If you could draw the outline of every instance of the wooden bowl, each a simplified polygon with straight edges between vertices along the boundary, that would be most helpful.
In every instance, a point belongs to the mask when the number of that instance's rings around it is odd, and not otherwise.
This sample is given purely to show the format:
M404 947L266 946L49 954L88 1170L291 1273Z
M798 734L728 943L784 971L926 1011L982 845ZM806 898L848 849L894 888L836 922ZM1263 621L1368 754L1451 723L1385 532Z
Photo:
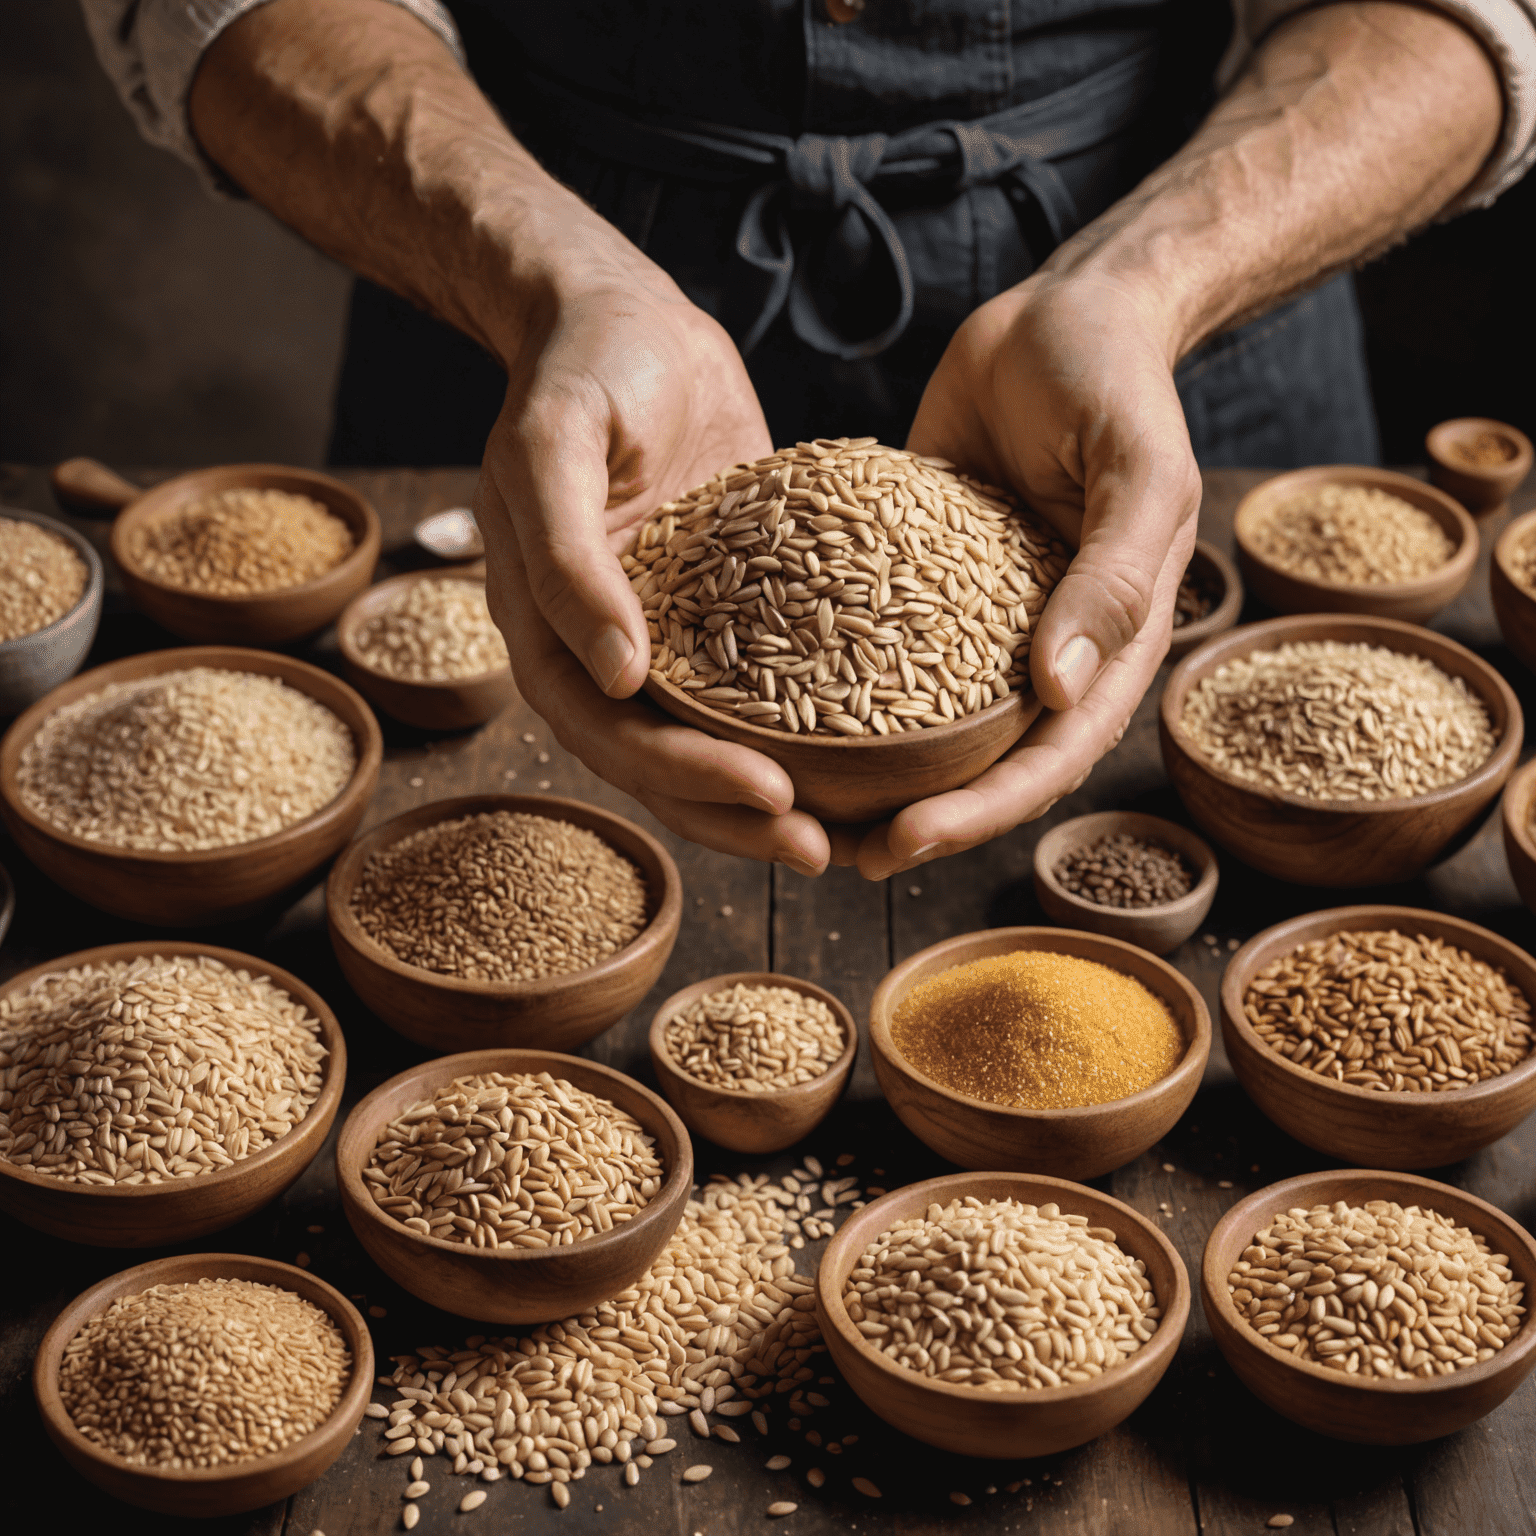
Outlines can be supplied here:
M1513 691L1494 667L1449 638L1415 625L1387 619L1303 614L1244 626L1212 640L1177 665L1166 684L1160 704L1159 733L1165 769L1194 821L1209 837L1261 872L1300 884L1347 887L1393 883L1411 879L1457 846L1487 810L1516 765L1523 735L1523 715ZM1420 796L1382 801L1320 801L1253 785L1213 766L1185 735L1181 722L1185 696L1198 682L1232 660L1288 643L1325 640L1369 644L1428 658L1449 675L1461 677L1487 707L1498 741L1488 759L1467 778Z
M919 800L964 786L984 771L1015 744L1043 707L1033 693L1015 693L976 713L947 724L892 736L830 737L795 735L743 722L696 703L684 691L651 676L644 689L671 716L716 738L753 748L777 762L793 780L796 807L827 822L858 823L882 819Z
M406 724L428 730L465 730L481 725L500 712L517 697L510 663L495 671L461 678L427 682L413 681L385 673L367 663L358 645L363 628L417 583L435 580L459 580L484 588L486 578L483 564L468 568L418 571L390 578L366 590L350 602L338 622L337 636L349 679L376 708Z
M473 1320L526 1325L574 1316L617 1294L640 1278L661 1253L678 1226L693 1186L693 1154L687 1130L668 1105L655 1093L616 1070L585 1059L543 1050L482 1050L436 1058L388 1080L359 1103L345 1121L337 1144L336 1161L342 1205L349 1223L368 1254L399 1285L434 1306ZM420 1234L387 1216L368 1194L361 1175L382 1131L396 1116L454 1079L475 1073L536 1073L544 1071L607 1099L636 1118L654 1139L666 1173L661 1189L634 1217L608 1231L557 1248L477 1248Z
M351 487L318 471L267 464L242 464L200 469L170 479L141 494L119 514L111 530L111 549L130 599L146 615L178 637L197 643L266 646L281 645L314 633L333 621L353 597L367 588L379 556L381 539L378 515L364 497ZM235 489L276 490L306 496L320 503L349 526L354 538L354 549L338 565L311 581L275 590L239 596L214 595L165 584L146 575L132 554L133 534L210 496Z
M690 1131L732 1151L754 1155L780 1151L807 1136L826 1117L846 1087L857 1052L858 1030L850 1010L832 994L810 982L778 973L748 972L714 976L690 985L667 998L656 1011L649 1030L650 1057L661 1089ZM701 998L736 985L786 987L827 1004L838 1020L845 1042L842 1052L821 1076L787 1089L758 1093L714 1087L684 1072L665 1039L668 1021Z
M872 1411L901 1432L946 1451L983 1458L1014 1459L1051 1455L1089 1441L1125 1420L1152 1392L1175 1355L1188 1319L1191 1286L1185 1266L1168 1238L1148 1219L1112 1197L1061 1179L1016 1173L979 1172L935 1178L894 1191L853 1214L829 1243L816 1275L816 1313L830 1355L849 1385ZM936 1380L894 1363L864 1339L848 1315L842 1296L848 1277L869 1245L899 1221L923 1214L928 1205L972 1196L982 1200L1007 1199L1038 1205L1056 1202L1065 1213L1085 1215L1093 1225L1111 1227L1122 1250L1143 1264L1163 1314L1151 1339L1121 1364L1090 1382L1001 1393Z
M44 1336L33 1363L33 1391L47 1434L77 1472L123 1502L163 1514L193 1517L217 1517L241 1513L282 1501L319 1478L346 1450L360 1424L372 1391L375 1366L371 1337L362 1316L340 1292L308 1271L268 1259L232 1254L200 1254L163 1258L116 1273L83 1292L60 1313ZM339 1327L352 1357L351 1374L335 1412L314 1431L275 1454L216 1468L177 1470L133 1464L87 1439L74 1427L57 1386L65 1347L90 1319L106 1311L113 1302L157 1285L192 1282L203 1278L244 1280L281 1287L303 1297L325 1311Z
M26 856L52 880L89 904L120 917L159 926L196 927L253 916L298 887L347 842L361 820L375 788L382 759L382 738L373 712L348 685L318 667L274 652L226 647L188 647L146 653L99 666L66 682L21 715L0 740L0 816ZM16 784L21 753L53 711L109 685L201 666L277 677L328 707L353 733L358 762L350 781L330 804L271 836L208 850L144 851L87 841L56 827L23 803Z
M1075 817L1049 830L1036 845L1033 862L1035 894L1045 912L1054 922L1135 944L1158 955L1170 954L1198 930L1212 905L1219 878L1217 859L1207 843L1193 832L1161 818L1133 812L1111 811ZM1186 896L1156 906L1124 909L1104 906L1068 891L1055 876L1055 867L1072 851L1118 834L1128 834L1179 853L1198 879Z
M0 507L0 518L34 524L67 541L86 565L87 579L80 598L68 612L41 629L0 642L0 717L18 714L77 672L95 640L102 609L104 582L102 562L90 542L66 524L53 518L15 508Z
M627 819L579 801L547 796L480 794L432 802L404 813L361 835L335 863L327 887L327 912L333 949L349 983L368 1008L402 1035L440 1052L497 1046L574 1049L601 1033L636 1006L659 978L678 935L682 908L682 881L672 857L654 837ZM545 816L591 830L639 867L648 887L649 924L628 946L585 970L529 982L482 982L446 975L402 962L365 932L352 910L352 895L372 854L428 826L469 815L503 810Z
M1451 1434L1489 1413L1515 1391L1536 1363L1536 1328L1529 1305L1536 1283L1536 1243L1524 1229L1493 1205L1446 1184L1398 1172L1343 1169L1301 1175L1261 1189L1230 1207L1209 1235L1201 1267L1201 1301L1216 1344L1242 1383L1274 1411L1317 1433L1346 1441L1390 1445L1419 1443ZM1489 1360L1442 1377L1393 1380L1347 1375L1292 1356L1264 1339L1242 1321L1228 1291L1228 1276L1255 1234L1283 1211L1343 1200L1355 1206L1373 1198L1428 1207L1485 1238L1493 1251L1504 1254L1515 1275L1524 1282L1527 1312L1522 1330Z
M1536 811L1536 758L1515 772L1507 785L1501 800L1501 817L1504 847L1511 876L1526 906L1536 913L1536 837L1532 828L1532 818Z
M1479 552L1476 526L1464 508L1448 494L1407 475L1373 467L1335 465L1310 467L1278 474L1247 493L1237 507L1234 526L1240 567L1250 590L1263 603L1280 614L1347 613L1424 623L1454 599L1471 575ZM1405 581L1367 585L1315 580L1287 571L1260 554L1255 541L1258 528L1278 504L1327 485L1361 486L1391 494L1430 514L1449 537L1454 551L1446 563L1430 574Z
M870 1010L870 1046L877 1079L898 1118L935 1153L966 1169L997 1169L1075 1179L1092 1178L1127 1164L1163 1137L1189 1105L1200 1082L1211 1044L1211 1020L1199 991L1173 966L1133 945L1110 937L1050 927L1015 927L964 934L917 952L890 971L877 988ZM988 1103L949 1090L918 1071L897 1050L891 1034L892 1022L903 997L917 984L956 965L1022 950L1049 951L1096 961L1140 981L1167 1005L1188 1046L1181 1060L1165 1078L1136 1094L1103 1104L1067 1109L1035 1110Z
M1219 586L1222 594L1216 605L1202 618L1173 630L1167 659L1177 660L1208 639L1233 627L1237 622L1245 596L1242 579L1234 562L1217 546L1204 540L1197 540L1186 570L1202 577L1210 584Z
M0 1158L0 1208L19 1221L54 1236L95 1246L130 1248L160 1246L194 1239L227 1228L274 1201L303 1174L322 1148L338 1110L345 1085L347 1057L345 1039L333 1012L316 992L292 974L248 954L184 940L139 940L80 951L29 969L0 984L0 996L19 994L44 975L82 966L132 960L146 955L211 957L231 967L266 977L306 1008L320 1023L320 1039L326 1050L319 1097L301 1122L273 1143L228 1168L154 1185L101 1185L64 1182Z
M1503 531L1496 542L1490 567L1490 593L1495 614L1502 637L1510 649L1527 668L1536 671L1536 596L1516 579L1516 552L1536 538L1536 510L1516 518Z
M1530 472L1534 458L1531 439L1511 425L1490 418L1456 418L1439 423L1428 432L1425 440L1431 483L1447 492L1476 516L1488 519L1505 511L1509 498ZM1503 437L1515 450L1513 457L1501 464L1479 468L1460 462L1454 452L1456 445L1469 443L1488 433Z
M1264 930L1239 950L1226 967L1221 986L1221 1030L1231 1066L1252 1100L1267 1117L1298 1141L1337 1158L1375 1168L1405 1169L1443 1166L1466 1158L1512 1131L1536 1105L1536 1052L1509 1072L1468 1088L1442 1092L1374 1091L1331 1080L1301 1067L1265 1044L1246 1019L1243 1000L1257 971L1302 945L1342 931L1392 929L1442 940L1501 968L1536 1008L1536 959L1495 933L1450 915L1402 907L1367 905L1332 909L1293 918Z

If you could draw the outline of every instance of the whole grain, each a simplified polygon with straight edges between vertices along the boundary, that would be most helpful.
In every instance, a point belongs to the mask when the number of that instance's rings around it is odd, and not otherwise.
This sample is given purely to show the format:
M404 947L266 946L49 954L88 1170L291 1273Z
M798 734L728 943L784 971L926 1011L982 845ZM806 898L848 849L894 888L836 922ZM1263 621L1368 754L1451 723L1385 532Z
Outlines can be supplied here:
M26 520L0 517L0 643L47 628L75 608L84 593L89 574L85 561L68 541L47 528Z
M833 1010L823 1000L788 987L739 983L699 998L666 1022L665 1041L674 1060L691 1078L714 1087L754 1093L785 1090L823 1075L838 1059L845 1047L844 1031Z
M1391 493L1359 484L1326 484L1306 490L1274 506L1252 529L1249 538L1260 557L1289 574L1328 584L1354 586L1393 583L1427 576L1448 562L1456 548L1438 521L1426 511Z
M1529 595L1536 596L1536 535L1528 535L1509 551L1504 563L1515 583Z
M1446 449L1447 457L1465 468L1489 470L1499 468L1515 459L1519 453L1518 446L1510 439L1497 431L1483 430L1470 437L1452 439Z
M1179 853L1128 833L1110 835L1068 851L1054 866L1053 875L1066 891L1099 905L1125 909L1150 907L1176 901L1191 891L1195 877Z
M1175 630L1204 619L1220 604L1224 595L1224 586L1219 578L1191 564L1185 571L1178 588L1172 622Z
M357 632L356 649L367 666L388 676L419 682L468 678L506 669L510 663L506 644L489 611L483 582L443 577L411 583Z

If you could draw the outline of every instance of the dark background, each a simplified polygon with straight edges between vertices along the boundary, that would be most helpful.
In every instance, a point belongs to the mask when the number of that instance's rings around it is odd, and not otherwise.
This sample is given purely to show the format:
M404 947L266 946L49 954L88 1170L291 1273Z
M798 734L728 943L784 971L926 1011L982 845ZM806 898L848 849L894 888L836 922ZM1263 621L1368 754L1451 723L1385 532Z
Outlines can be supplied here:
M316 465L322 462L341 344L348 276L253 206L211 200L184 165L141 141L96 63L73 0L0 0L0 459L41 463L86 453L116 464L184 465L253 459ZM1491 209L1430 230L1359 274L1385 460L1419 462L1425 429L1445 416L1483 414L1536 431L1536 182L1534 176Z

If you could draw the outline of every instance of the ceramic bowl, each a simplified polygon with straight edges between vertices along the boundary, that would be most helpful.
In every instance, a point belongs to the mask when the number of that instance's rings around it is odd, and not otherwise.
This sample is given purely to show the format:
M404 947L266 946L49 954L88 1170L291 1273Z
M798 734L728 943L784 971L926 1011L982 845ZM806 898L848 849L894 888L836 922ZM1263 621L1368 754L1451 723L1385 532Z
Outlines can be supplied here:
M1208 639L1233 627L1237 622L1245 596L1242 579L1234 562L1217 546L1204 540L1197 540L1187 570L1209 585L1219 590L1221 595L1210 611L1202 618L1173 630L1167 659L1177 660Z
M1536 1324L1528 1307L1523 1329L1489 1360L1445 1376L1394 1380L1348 1375L1293 1356L1263 1339L1242 1320L1230 1295L1228 1280L1245 1247L1280 1212L1343 1200L1354 1206L1376 1198L1427 1207L1484 1237L1493 1251L1504 1254L1529 1299L1536 1284L1536 1241L1511 1218L1481 1199L1430 1179L1386 1171L1343 1169L1302 1175L1261 1189L1231 1207L1210 1233L1201 1267L1201 1300L1217 1346L1243 1384L1273 1410L1314 1432L1347 1441L1387 1445L1415 1444L1451 1434L1489 1413L1515 1391L1536 1363Z
M1496 542L1490 567L1490 593L1499 628L1505 642L1527 669L1536 670L1536 595L1516 578L1518 553L1536 539L1536 510L1514 519L1503 531Z
M1107 1195L1065 1180L1015 1173L976 1172L935 1178L891 1192L851 1216L829 1243L816 1275L816 1311L823 1338L845 1380L872 1411L901 1432L948 1452L984 1458L1015 1459L1051 1455L1089 1441L1123 1421L1148 1397L1172 1361L1187 1322L1191 1287L1185 1267L1168 1238L1146 1217ZM1090 1382L1000 1393L930 1378L895 1363L868 1342L849 1317L842 1296L849 1276L870 1244L899 1221L923 1214L928 1205L965 1197L1058 1205L1064 1213L1086 1215L1092 1225L1111 1228L1122 1251L1141 1261L1163 1313L1151 1339L1124 1362Z
M25 709L77 672L94 642L101 614L104 584L102 562L88 540L66 524L54 518L14 508L0 506L0 518L32 523L67 541L86 565L87 579L80 598L68 612L44 628L0 642L0 716L12 716Z
M1491 518L1506 510L1508 500L1530 472L1534 458L1531 440L1515 427L1488 418L1455 418L1435 425L1426 436L1426 450L1431 481L1480 518ZM1468 447L1489 435L1502 439L1514 452L1503 462L1478 467L1464 462L1457 449Z
M350 1225L370 1257L400 1286L433 1305L461 1316L488 1322L526 1324L576 1316L632 1285L651 1266L676 1231L693 1186L693 1157L688 1132L662 1098L624 1074L589 1060L542 1050L484 1050L440 1057L393 1077L367 1096L348 1116L337 1143L336 1162L342 1205ZM483 1073L537 1073L545 1071L610 1101L633 1116L653 1138L666 1174L661 1188L635 1216L610 1231L554 1248L478 1248L419 1234L384 1213L367 1192L361 1175L384 1128L398 1115L460 1076Z
M202 1254L164 1258L119 1272L86 1290L65 1308L46 1333L33 1362L33 1392L47 1433L75 1471L123 1502L162 1514L202 1518L235 1515L282 1501L319 1478L346 1450L362 1420L373 1387L374 1358L370 1334L362 1317L339 1291L305 1270L271 1260L235 1254ZM351 1375L335 1411L316 1430L275 1454L218 1467L182 1470L135 1465L88 1440L73 1425L57 1387L64 1349L86 1323L120 1298L136 1295L155 1285L193 1282L204 1278L245 1280L282 1288L302 1296L326 1312L340 1329L352 1358Z
M136 655L92 669L62 685L21 715L0 742L0 815L23 852L51 879L84 901L114 915L157 926L196 927L253 916L297 889L345 844L361 820L375 787L382 759L382 737L371 709L348 685L316 666L269 651L212 646L179 648ZM330 804L271 836L218 848L186 851L140 851L85 840L59 829L23 803L16 781L22 752L54 710L110 685L198 667L257 673L281 679L331 709L353 733L358 761L351 780Z
M1301 615L1243 626L1205 644L1177 665L1166 684L1160 704L1159 733L1165 767L1192 819L1210 838L1262 873L1300 884L1341 887L1386 884L1409 880L1460 845L1491 805L1516 764L1524 731L1519 701L1501 675L1477 655L1448 638L1414 624L1357 616ZM1488 759L1465 779L1417 797L1377 801L1320 801L1251 784L1213 766L1185 735L1181 723L1185 696L1204 678L1242 656L1292 643L1327 640L1367 644L1427 658L1448 674L1462 678L1487 707L1498 741Z
M870 1047L877 1080L898 1117L930 1150L965 1169L1002 1169L1077 1179L1092 1178L1129 1163L1167 1134L1189 1104L1199 1084L1210 1049L1211 1022L1200 992L1174 967L1134 945L1100 935L1047 927L997 928L955 937L914 954L888 973L876 991L870 1011ZM957 965L1022 950L1056 952L1095 961L1137 979L1167 1005L1187 1044L1183 1057L1168 1076L1136 1094L1104 1104L1065 1109L1037 1110L1005 1106L970 1098L938 1084L915 1069L896 1048L891 1030L900 1003L914 986Z

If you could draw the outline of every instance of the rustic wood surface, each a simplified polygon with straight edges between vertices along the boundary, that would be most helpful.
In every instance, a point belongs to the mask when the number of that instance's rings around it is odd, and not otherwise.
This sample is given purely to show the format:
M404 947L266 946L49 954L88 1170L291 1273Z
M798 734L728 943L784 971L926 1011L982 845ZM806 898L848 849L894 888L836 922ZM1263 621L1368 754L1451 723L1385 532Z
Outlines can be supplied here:
M601 1466L576 1485L559 1528L574 1532L720 1534L761 1527L770 1500L798 1499L785 1531L1127 1533L1261 1532L1272 1514L1292 1514L1294 1536L1521 1536L1536 1530L1536 1382L1529 1381L1488 1419L1439 1442L1397 1451L1346 1445L1310 1434L1260 1406L1223 1364L1197 1306L1176 1359L1160 1386L1128 1422L1087 1446L1033 1463L990 1463L932 1452L884 1428L840 1383L821 1388L833 1402L815 1417L825 1436L859 1435L840 1457L817 1453L776 1414L766 1441L748 1429L741 1446L683 1441L631 1490ZM664 833L687 887L682 936L653 995L585 1052L651 1081L645 1030L658 1001L700 976L746 970L782 970L828 986L864 1021L874 987L893 962L945 937L988 926L1040 923L1031 877L1032 847L1049 824L1092 810L1129 807L1188 822L1165 777L1157 747L1155 684L1118 749L1050 816L972 852L878 886L840 869L817 881L710 853ZM0 1293L0 1410L8 1427L7 1529L120 1529L127 1511L74 1476L43 1434L32 1406L28 1369L47 1324L86 1285L150 1255L94 1249L44 1237L5 1221L9 1259ZM1199 1096L1162 1144L1096 1185L1160 1223L1196 1275L1206 1234L1245 1192L1330 1163L1274 1129L1238 1088L1217 1040ZM435 737L385 721L386 762L368 825L431 799L488 790L548 791L582 797L647 822L643 812L560 750L546 725L518 705L475 734ZM314 1272L386 1314L371 1320L379 1362L421 1343L456 1344L476 1327L413 1301L372 1267L341 1217L328 1150L278 1204L200 1246L288 1259L307 1252ZM345 1106L427 1054L372 1020L348 990L330 953L318 886L275 922L222 929L210 940L264 956L312 984L341 1017L352 1058ZM378 1425L371 1420L320 1481L283 1503L199 1527L215 1536L354 1536L398 1530L405 1469L379 1457ZM697 1144L699 1171L786 1171L802 1154L857 1156L849 1171L891 1189L947 1170L900 1127L878 1094L864 1048L848 1095L824 1126L793 1152L755 1160ZM1536 925L1509 878L1495 813L1454 857L1410 885L1348 896L1456 912L1536 949ZM1275 920L1339 903L1340 893L1281 885L1223 855L1221 897L1203 930L1170 957L1215 1007L1228 951ZM0 854L18 886L18 915L0 954L0 976L86 946L154 935L63 895L4 840ZM468 500L471 471L348 473L382 514L387 572L417 566L406 541L413 518ZM455 1513L469 1485L432 1459L419 1533L541 1529L556 1516L546 1491L503 1480L476 1515ZM1536 1227L1536 1119L1465 1163L1426 1172L1493 1202L1528 1228ZM1532 707L1536 683L1501 643L1488 601L1488 526L1474 579L1436 625L1490 659ZM94 662L175 642L127 606L112 580ZM1203 536L1230 551L1232 511L1259 471L1212 471L1207 475ZM0 469L0 503L56 512L43 469ZM707 1483L680 1485L681 1469L703 1459L717 1468ZM324 636L303 654L339 668L333 637ZM866 1476L883 1491L878 1503L853 1490L851 1477ZM762 1464L780 1450L795 1458L790 1470L768 1474ZM1536 485L1514 497L1514 514L1536 506ZM73 518L103 548L105 525ZM804 1482L812 1464L828 1473L821 1491ZM810 1243L799 1257L809 1270L822 1245Z

